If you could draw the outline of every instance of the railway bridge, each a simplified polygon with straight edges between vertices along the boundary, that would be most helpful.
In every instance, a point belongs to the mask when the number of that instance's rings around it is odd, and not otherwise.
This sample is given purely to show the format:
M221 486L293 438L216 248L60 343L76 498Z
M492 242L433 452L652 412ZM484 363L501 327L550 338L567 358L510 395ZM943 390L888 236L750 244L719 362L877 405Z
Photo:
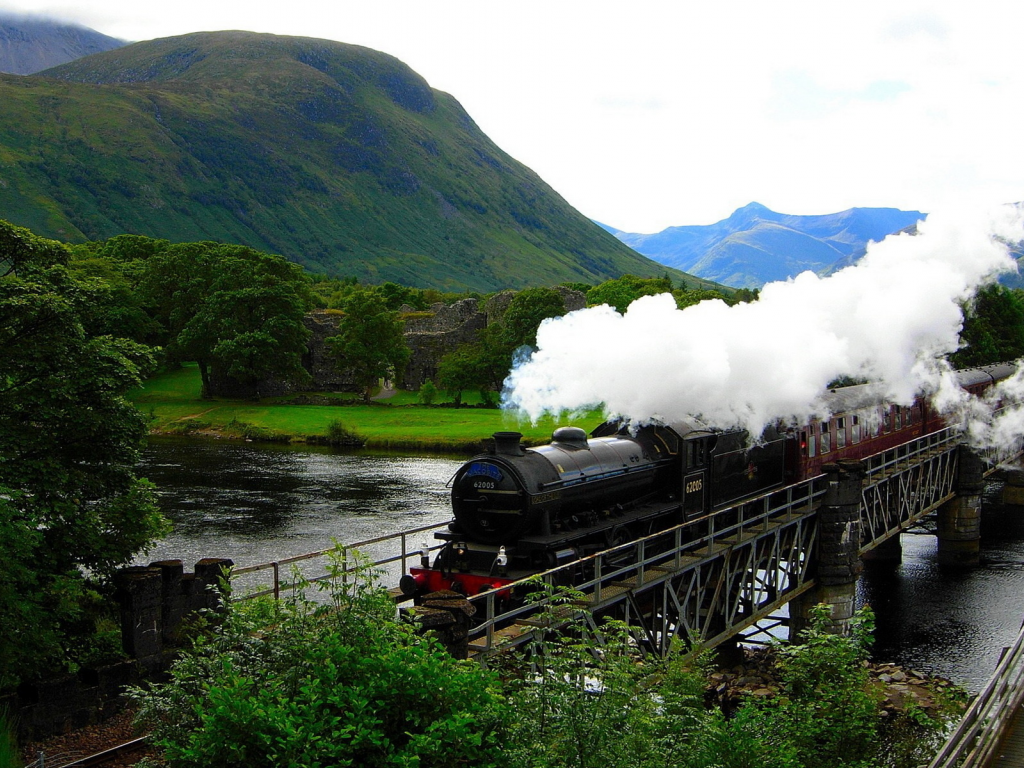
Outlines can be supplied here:
M984 478L996 470L996 464L967 447L959 430L947 427L862 460L827 465L825 473L808 481L778 489L661 532L629 542L534 576L552 596L525 604L509 600L510 588L504 587L468 598L475 608L472 621L443 598L412 610L421 620L445 628L454 651L486 662L493 654L528 642L555 621L549 602L565 584L582 594L589 622L605 614L621 618L635 628L636 640L647 651L665 654L674 643L697 644L706 648L771 631L784 623L799 626L814 605L824 602L832 606L833 619L840 629L853 615L857 580L864 558L899 558L899 534L937 512L940 560L967 566L978 559L981 495ZM388 569L394 581L410 564L422 562L438 547L424 543L439 526L427 526L347 546L370 554L375 565ZM248 594L280 594L291 586L281 575L297 565L308 566L332 550L325 550L271 563L236 569L231 573L240 595L246 579L271 580L271 586ZM537 585L522 588L538 591Z

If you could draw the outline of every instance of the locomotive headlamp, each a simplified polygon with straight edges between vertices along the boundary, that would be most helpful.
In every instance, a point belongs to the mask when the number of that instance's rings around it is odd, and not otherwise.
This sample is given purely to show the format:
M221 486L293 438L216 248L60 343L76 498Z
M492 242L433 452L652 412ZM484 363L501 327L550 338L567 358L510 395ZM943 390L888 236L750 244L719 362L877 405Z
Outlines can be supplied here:
M421 542L420 553L421 568L430 568L430 551L428 543L424 542Z
M507 576L507 571L508 558L504 546L500 546L497 555L491 568L490 575Z
M455 568L462 572L469 571L468 553L466 544L463 542L455 542L452 546Z

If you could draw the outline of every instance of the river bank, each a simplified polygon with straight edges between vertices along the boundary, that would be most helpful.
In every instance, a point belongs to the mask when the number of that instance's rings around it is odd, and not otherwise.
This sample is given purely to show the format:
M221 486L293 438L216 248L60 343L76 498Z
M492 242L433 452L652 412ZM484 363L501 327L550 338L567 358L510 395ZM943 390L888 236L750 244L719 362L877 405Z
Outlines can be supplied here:
M397 391L383 399L365 403L352 393L317 393L265 399L259 402L221 398L200 398L201 382L197 366L191 364L155 375L130 397L149 419L151 434L182 436L212 440L245 440L257 442L301 443L418 452L471 454L480 450L482 440L497 431L520 431L527 445L548 443L553 429L566 423L545 417L535 425L521 420L508 411L482 406L476 393L464 396L465 405L457 407L441 398L436 405L421 405L416 400L416 393ZM589 431L602 422L601 414L593 411L571 422Z

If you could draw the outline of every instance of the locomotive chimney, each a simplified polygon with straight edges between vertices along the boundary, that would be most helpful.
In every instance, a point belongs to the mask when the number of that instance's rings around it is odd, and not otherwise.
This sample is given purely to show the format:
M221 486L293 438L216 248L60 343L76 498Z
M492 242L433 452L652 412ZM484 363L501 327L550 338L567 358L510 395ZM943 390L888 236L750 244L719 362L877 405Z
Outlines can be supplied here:
M494 446L496 454L518 456L524 454L520 443L523 434L518 432L506 431L493 433Z

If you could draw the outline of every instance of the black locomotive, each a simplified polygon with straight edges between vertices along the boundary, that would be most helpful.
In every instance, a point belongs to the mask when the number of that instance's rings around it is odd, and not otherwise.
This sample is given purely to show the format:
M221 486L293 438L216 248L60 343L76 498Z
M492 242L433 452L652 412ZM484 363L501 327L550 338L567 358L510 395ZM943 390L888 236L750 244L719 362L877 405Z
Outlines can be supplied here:
M564 427L555 430L550 445L524 449L519 432L496 432L489 452L472 458L454 475L452 493L454 520L447 531L435 535L446 542L433 562L411 570L400 582L404 593L414 596L445 589L472 595L701 516L773 488L819 475L826 464L841 459L860 459L945 427L945 420L921 397L909 406L885 402L871 385L856 385L823 393L822 402L829 415L783 431L769 426L753 446L746 432L711 430L695 421L645 426L633 431L616 422L603 423L589 436L580 428ZM1016 365L1004 364L956 372L960 387L977 396L1016 372Z
M519 432L496 432L489 452L472 458L454 475L452 493L454 520L446 532L435 534L446 542L432 565L414 569L402 580L402 589L410 595L449 589L470 595L635 539L786 482L786 438L770 427L756 446L750 446L746 431L713 431L693 422L644 426L633 432L613 421L599 426L589 438L584 430L567 426L555 430L550 445L524 449Z

